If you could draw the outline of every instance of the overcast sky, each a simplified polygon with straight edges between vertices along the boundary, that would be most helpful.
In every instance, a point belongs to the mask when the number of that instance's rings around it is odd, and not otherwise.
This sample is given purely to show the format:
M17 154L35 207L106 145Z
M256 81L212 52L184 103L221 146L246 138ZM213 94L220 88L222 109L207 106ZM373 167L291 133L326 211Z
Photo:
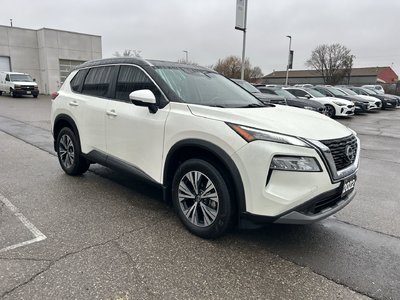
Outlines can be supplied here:
M87 0L42 0L38 1L26 0L9 0L2 2L0 25L9 25L11 17L15 27L38 29L43 27L102 35L103 57L110 57L116 51L122 52L125 48L140 50L142 57L174 61L185 58L184 50L189 50L189 60L208 66L229 55L241 56L242 46L242 32L234 29L236 0L115 0L111 1ZM274 0L248 0L248 14L246 55L253 66L260 66L265 74L286 68L289 40L285 35L292 35L292 48L295 52L294 61L294 69L304 69L306 60L317 45L327 43L340 43L350 48L356 57L354 67L377 66L392 66L400 76L400 0Z

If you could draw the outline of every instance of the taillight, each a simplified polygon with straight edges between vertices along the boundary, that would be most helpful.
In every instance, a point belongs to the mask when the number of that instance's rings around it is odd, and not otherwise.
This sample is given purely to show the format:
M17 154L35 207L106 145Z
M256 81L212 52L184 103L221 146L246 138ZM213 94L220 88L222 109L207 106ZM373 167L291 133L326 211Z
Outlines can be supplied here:
M51 99L54 100L56 99L59 94L58 92L53 92L51 95Z

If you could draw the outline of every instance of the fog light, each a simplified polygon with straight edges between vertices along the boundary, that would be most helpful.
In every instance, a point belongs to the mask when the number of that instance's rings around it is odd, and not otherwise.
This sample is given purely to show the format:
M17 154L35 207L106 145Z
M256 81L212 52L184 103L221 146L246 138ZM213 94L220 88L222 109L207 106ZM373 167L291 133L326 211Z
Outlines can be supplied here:
M272 160L270 167L270 169L277 170L289 171L312 172L318 172L322 171L318 162L315 158L311 157L302 157L280 156L275 156Z

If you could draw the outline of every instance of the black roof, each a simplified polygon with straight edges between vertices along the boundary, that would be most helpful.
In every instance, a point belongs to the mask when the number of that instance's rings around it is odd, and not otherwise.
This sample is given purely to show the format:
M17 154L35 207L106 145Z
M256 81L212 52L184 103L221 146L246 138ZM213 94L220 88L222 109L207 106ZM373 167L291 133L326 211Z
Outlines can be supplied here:
M177 68L181 67L201 70L208 71L214 71L210 69L196 65L173 62L157 60L146 60L141 58L135 57L114 57L116 58L111 58L92 60L84 63L75 67L75 69L79 69L96 66L102 65L117 64L134 64L140 66L147 66L168 67L177 67Z

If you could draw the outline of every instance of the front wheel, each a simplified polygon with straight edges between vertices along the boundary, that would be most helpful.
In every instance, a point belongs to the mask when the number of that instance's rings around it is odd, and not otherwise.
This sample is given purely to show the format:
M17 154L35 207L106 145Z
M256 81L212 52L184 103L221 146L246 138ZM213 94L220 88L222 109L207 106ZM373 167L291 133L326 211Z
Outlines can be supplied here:
M58 158L60 164L63 170L69 175L73 176L80 175L87 171L90 165L90 163L81 155L81 151L79 143L77 138L73 131L69 127L64 127L59 133L56 142L56 146Z
M336 113L335 108L331 105L327 104L326 106L325 104L326 110L327 117L328 116L331 118L335 117Z
M16 94L14 93L13 89L10 89L10 96L14 98L16 98Z
M218 169L206 161L199 159L189 159L180 165L174 177L172 185L172 201L175 209L180 219L187 229L194 234L204 238L216 238L221 236L229 230L232 225L233 214L232 201L226 182Z

